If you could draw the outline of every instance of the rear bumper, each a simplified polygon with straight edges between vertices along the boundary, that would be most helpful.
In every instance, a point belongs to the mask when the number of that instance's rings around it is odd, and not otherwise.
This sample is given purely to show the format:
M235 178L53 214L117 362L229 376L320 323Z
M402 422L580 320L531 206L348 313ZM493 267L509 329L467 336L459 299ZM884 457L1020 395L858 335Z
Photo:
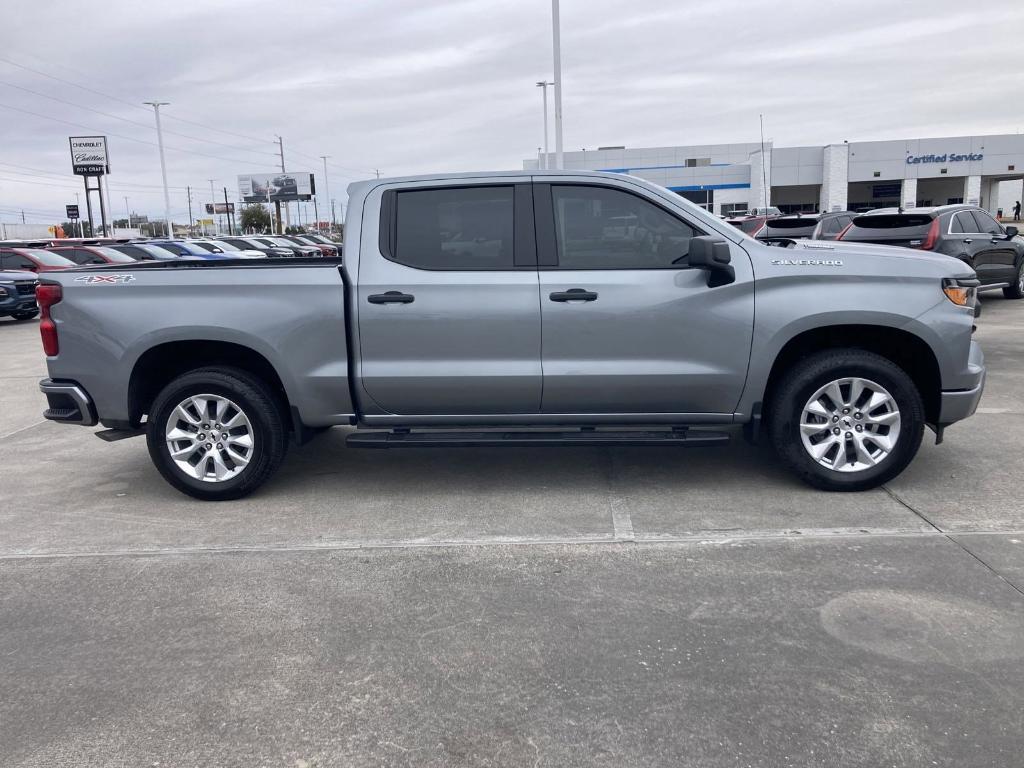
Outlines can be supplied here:
M983 393L986 375L986 371L983 352L977 342L972 341L970 349L968 364L968 370L973 380L973 386L966 389L951 391L943 391L941 395L941 402L939 424L945 426L967 418L975 413Z
M41 380L39 386L41 391L46 395L48 402L48 407L43 415L45 419L64 423L88 426L94 426L98 421L94 405L87 392L77 382L64 380L58 381L48 378Z

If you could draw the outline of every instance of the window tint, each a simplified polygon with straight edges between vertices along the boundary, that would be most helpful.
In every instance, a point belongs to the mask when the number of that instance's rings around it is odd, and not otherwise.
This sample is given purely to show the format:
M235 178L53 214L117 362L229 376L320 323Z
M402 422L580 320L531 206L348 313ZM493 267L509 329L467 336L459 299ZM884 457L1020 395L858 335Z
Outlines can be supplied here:
M828 234L836 234L842 230L841 217L833 217L825 220L823 224L823 233Z
M554 206L559 267L567 269L620 269L679 268L688 253L689 241L695 234L695 230L684 222L657 206L635 195L623 191L597 186L556 185L551 187Z
M396 230L393 260L415 268L438 270L512 270L514 265L514 191L512 186L398 191L395 198Z
M958 213L953 215L950 232L959 234L973 232L976 226L973 218L968 215Z
M979 210L971 211L977 223L979 228L977 232L992 234L1003 234L1003 230L996 220L986 212Z
M129 256L135 259L142 260L152 259L152 255L140 248L129 245L119 245L111 247L113 249Z

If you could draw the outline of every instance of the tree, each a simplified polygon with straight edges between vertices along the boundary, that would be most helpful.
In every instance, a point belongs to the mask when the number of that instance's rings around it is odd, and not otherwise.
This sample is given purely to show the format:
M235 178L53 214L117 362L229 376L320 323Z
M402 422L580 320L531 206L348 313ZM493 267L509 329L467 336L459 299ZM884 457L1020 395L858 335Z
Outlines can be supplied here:
M253 203L245 206L242 210L240 216L240 225L243 231L247 231L266 232L270 230L272 223L271 215L261 204Z
M83 236L88 238L92 236L92 231L88 221L79 220L75 221L65 221L60 225L68 238L79 237L79 221L82 225Z

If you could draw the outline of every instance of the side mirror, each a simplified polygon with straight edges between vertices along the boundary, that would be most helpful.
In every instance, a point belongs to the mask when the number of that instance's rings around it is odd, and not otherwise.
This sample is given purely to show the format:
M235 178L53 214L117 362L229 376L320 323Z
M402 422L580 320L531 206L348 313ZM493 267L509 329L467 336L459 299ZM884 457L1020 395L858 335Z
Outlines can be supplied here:
M1017 236L1019 232L1018 228L1014 226L1008 226L1004 228L1006 233L1007 239L1011 239Z
M735 282L735 269L730 265L731 257L729 244L725 239L715 236L697 236L690 239L688 261L690 267L708 271L707 283L708 287L717 287Z

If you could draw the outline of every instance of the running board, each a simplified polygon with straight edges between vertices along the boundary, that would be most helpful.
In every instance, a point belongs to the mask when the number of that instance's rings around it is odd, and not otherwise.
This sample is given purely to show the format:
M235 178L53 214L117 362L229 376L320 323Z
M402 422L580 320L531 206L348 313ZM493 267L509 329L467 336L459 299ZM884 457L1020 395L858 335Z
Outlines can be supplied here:
M446 447L538 447L611 445L616 446L698 446L722 445L730 441L729 435L722 432L676 429L656 431L608 431L586 430L559 432L547 431L525 432L473 432L437 431L411 432L401 431L353 432L346 439L347 446L363 448Z
M144 435L145 429L119 429L113 428L98 431L94 433L98 438L107 442L113 442L133 437Z

